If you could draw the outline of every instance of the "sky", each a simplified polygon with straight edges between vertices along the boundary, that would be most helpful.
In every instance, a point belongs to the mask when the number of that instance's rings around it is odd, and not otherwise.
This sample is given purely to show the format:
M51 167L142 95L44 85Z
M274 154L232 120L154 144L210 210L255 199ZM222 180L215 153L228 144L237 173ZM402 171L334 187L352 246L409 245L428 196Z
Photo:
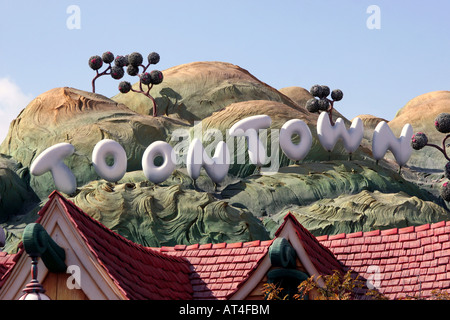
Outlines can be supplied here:
M70 87L90 91L94 71L87 66L89 57L110 51L117 55L139 51L144 57L155 50L162 57L156 68L162 71L174 66L197 61L224 61L243 67L260 80L277 89L293 86L309 89L313 84L323 84L344 91L344 99L334 105L349 120L360 114L370 114L389 120L411 99L427 92L450 89L450 18L450 0L341 0L258 0L169 0L163 1L111 0L107 1L47 0L36 1L0 0L0 142L5 137L10 123L30 101L46 91L58 87ZM118 93L116 80L103 78L96 81L96 92L111 98Z

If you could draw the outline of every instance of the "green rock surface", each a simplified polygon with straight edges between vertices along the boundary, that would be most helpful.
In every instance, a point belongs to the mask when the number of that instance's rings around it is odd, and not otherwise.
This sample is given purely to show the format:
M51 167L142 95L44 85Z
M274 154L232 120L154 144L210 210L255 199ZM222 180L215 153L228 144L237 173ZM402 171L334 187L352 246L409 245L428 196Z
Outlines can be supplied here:
M8 156L0 154L0 223L6 222L9 218L27 213L29 209L34 207L39 201L39 200L33 190L29 187L28 182L30 178L29 171L19 163L12 158Z
M228 185L221 193L224 198L228 199L231 205L248 209L256 216L261 217L275 215L288 206L307 206L319 200L336 198L346 194L357 194L364 190L388 193L404 192L410 196L414 196L427 201L440 201L434 195L421 189L413 183L405 180L396 172L367 161L332 161L330 162L319 162L290 166L281 168L278 173L271 175L254 175L241 180L237 183Z
M247 210L235 207L215 198L212 194L194 189L188 177L182 183L183 175L176 173L178 177L171 181L175 184L154 185L147 181L135 183L124 183L115 185L104 181L95 181L83 187L77 195L71 199L79 207L109 228L131 240L150 247L171 246L178 244L187 244L249 241L260 239L269 239L268 234L260 220L256 218Z
M400 228L404 227L448 220L448 211L431 201L425 201L415 196L411 196L404 192L388 193L364 190L356 194L344 194L335 198L319 200L307 206L292 206L264 220L264 224L272 236L282 222L286 214L290 212L297 218L299 222L313 234L317 236L328 234L351 233L359 231L368 231L380 229Z

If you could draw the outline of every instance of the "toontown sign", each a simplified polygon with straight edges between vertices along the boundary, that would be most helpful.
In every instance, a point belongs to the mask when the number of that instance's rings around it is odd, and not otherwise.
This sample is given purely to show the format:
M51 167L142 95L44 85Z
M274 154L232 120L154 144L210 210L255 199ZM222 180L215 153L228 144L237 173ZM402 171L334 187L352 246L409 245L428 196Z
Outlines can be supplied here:
M199 137L194 137L189 144L186 160L186 166L189 176L194 180L198 178L202 167L214 183L220 183L227 175L232 158L227 143L223 141L218 142L213 156L209 157ZM44 150L31 164L30 171L32 175L39 176L47 172L51 172L56 189L67 194L73 194L77 189L76 179L73 173L64 163L64 159L75 152L75 147L69 143L58 143ZM358 149L365 133L361 118L355 118L348 130L340 117L333 126L326 112L321 112L317 122L317 136L324 149L331 152L338 141L342 140L345 149L350 155ZM414 130L409 123L404 126L399 139L394 135L386 122L382 121L375 128L372 141L372 152L375 160L381 160L389 149L392 152L399 166L404 166L412 154L411 139ZM94 169L101 178L111 182L117 182L125 175L127 166L127 156L124 149L117 141L105 139L98 142L95 146L92 153L92 161ZM260 138L259 132L270 127L272 121L268 115L256 115L240 120L229 129L229 135L235 137L243 137L247 140L248 148L248 158L250 163L260 167L267 163L266 149ZM177 162L177 154L169 143L162 141L155 141L146 148L142 158L142 167L145 178L154 183L160 183L166 180L176 168ZM279 145L286 156L293 161L299 161L306 157L312 146L312 135L308 126L303 120L293 119L286 122L279 131ZM295 134L300 137L300 143L293 143L292 138ZM156 165L154 160L160 156L163 160L161 165ZM112 166L107 162L112 156L113 162Z

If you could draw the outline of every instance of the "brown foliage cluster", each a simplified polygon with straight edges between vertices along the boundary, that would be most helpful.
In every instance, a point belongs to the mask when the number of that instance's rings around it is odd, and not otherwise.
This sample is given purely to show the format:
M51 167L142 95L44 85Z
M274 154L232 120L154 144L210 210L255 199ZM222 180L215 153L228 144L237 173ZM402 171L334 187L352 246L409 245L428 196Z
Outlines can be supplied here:
M267 283L263 285L263 293L266 300L304 300L305 298L317 300L351 300L355 299L355 294L358 290L362 290L365 284L358 276L354 277L354 273L350 270L344 275L336 270L332 275L318 276L319 277L312 276L298 285L298 291L294 296L282 295L282 288L273 283ZM431 295L427 300L450 300L450 293L442 290L433 290ZM388 298L376 289L366 290L364 295L373 300L388 300ZM416 296L407 296L401 300L426 300L418 295ZM321 279L323 282L323 286L318 285Z

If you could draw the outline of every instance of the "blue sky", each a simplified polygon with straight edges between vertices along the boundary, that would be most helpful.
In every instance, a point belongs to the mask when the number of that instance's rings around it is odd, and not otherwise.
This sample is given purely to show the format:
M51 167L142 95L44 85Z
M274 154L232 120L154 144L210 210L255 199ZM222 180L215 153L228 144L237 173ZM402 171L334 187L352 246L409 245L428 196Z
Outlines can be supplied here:
M161 61L156 67L161 70L182 64L197 61L223 61L233 63L247 70L259 79L277 89L290 86L300 86L308 89L315 84L326 84L332 89L341 88L345 98L335 106L349 120L360 114L371 114L391 120L399 109L411 99L423 93L450 89L450 0L417 1L395 0L346 0L342 1L322 0L285 0L273 1L239 0L215 1L211 0L125 1L111 1L44 0L40 1L0 0L0 140L6 133L9 123L31 99L52 88L66 86L91 91L90 83L94 73L87 65L89 56L109 51L119 55L139 51L145 56L154 50L161 55ZM97 82L97 92L109 97L117 93L117 81L101 77ZM71 14L66 11L71 4L80 8L80 29L68 29L66 23ZM380 8L380 29L369 29L365 23L372 15L366 11L371 4Z

